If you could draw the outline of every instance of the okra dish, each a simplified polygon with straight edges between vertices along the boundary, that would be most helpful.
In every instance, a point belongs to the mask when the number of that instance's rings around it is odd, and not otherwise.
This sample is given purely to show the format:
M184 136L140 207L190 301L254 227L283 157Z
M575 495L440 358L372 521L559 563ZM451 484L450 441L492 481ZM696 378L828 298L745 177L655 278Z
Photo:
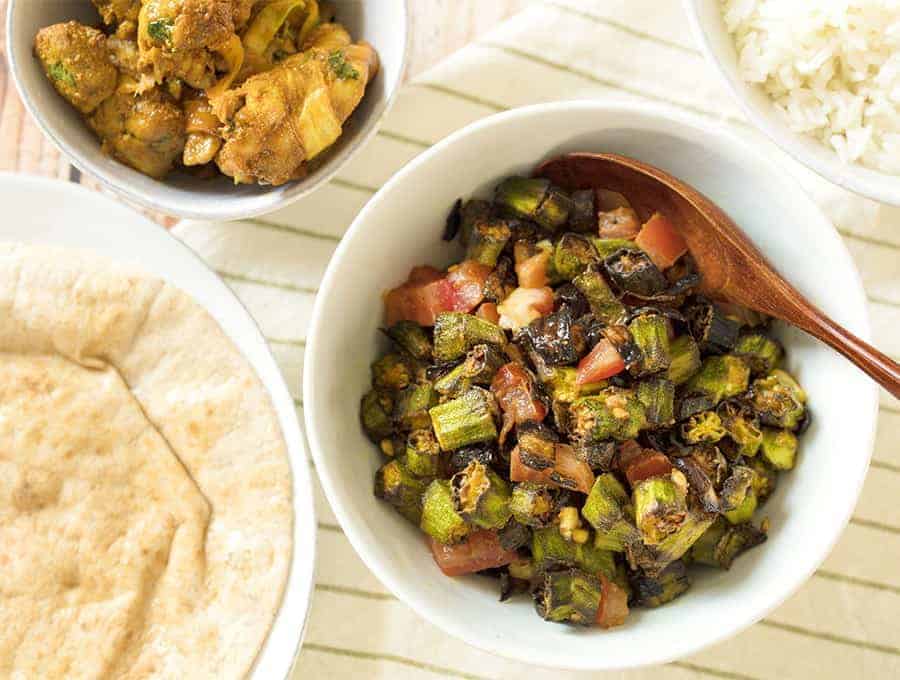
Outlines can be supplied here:
M362 427L384 456L375 476L374 493L425 534L436 564L449 577L478 572L498 579L501 601L519 593L532 596L538 614L548 621L606 628L623 624L631 607L658 607L686 593L693 573L705 568L728 569L739 555L765 541L769 522L760 509L774 490L780 473L794 468L800 434L808 421L805 392L781 366L784 352L762 315L700 295L701 278L674 223L664 214L639 214L625 195L600 188L567 192L540 178L509 177L498 184L492 200L457 201L447 220L445 241L458 240L465 252L460 262L443 271L426 265L413 268L405 282L384 295L387 334L393 349L372 364L372 385L361 401Z

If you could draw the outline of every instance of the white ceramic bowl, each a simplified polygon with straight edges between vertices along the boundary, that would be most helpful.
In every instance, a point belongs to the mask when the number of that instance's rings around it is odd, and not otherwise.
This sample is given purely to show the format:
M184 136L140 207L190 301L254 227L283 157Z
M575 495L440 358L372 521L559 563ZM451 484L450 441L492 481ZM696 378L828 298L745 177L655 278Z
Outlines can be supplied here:
M847 164L841 161L834 151L816 139L792 130L784 117L760 86L747 83L742 79L739 69L737 52L731 36L727 31L721 9L721 0L683 0L694 33L709 61L713 63L723 77L735 98L752 122L788 154L826 179L846 189L881 202L900 206L900 176L884 173L856 164Z
M311 601L315 556L316 526L312 487L302 438L293 401L278 367L256 323L231 290L196 254L157 225L115 201L71 183L18 175L0 174L0 202L3 206L4 219L0 225L0 241L58 246L88 250L121 263L132 265L168 281L190 295L210 313L252 366L268 391L286 441L293 475L294 541L291 567L283 598L275 620L250 676L255 680L271 680L288 676L301 643Z
M103 184L122 196L144 207L180 217L213 220L246 218L271 212L294 202L334 176L375 132L397 91L405 67L408 39L407 5L405 0L337 0L338 17L354 38L368 40L380 54L380 69L360 105L344 125L344 132L334 147L327 151L323 160L306 178L278 187L235 185L226 176L210 180L200 179L183 172L172 173L165 181L156 181L103 154L99 142L77 111L58 95L32 52L33 39L39 29L50 24L75 19L91 25L99 24L99 17L90 0L9 0L6 29L9 67L26 108L51 141L82 171L97 177Z
M873 440L877 398L875 386L847 362L822 345L787 327L778 331L788 350L788 366L808 391L814 419L804 438L798 468L784 477L765 510L772 524L769 542L741 557L729 572L704 571L686 596L658 610L637 611L624 627L610 631L574 629L542 622L527 599L498 604L495 584L481 577L446 578L438 570L420 532L372 494L372 478L382 458L359 427L358 403L370 382L369 364L383 351L381 292L402 282L412 266L425 263L443 267L461 256L456 247L440 240L446 214L457 197L488 196L498 180L512 173L528 173L540 160L570 151L616 152L645 160L696 186L724 208L801 291L861 338L869 337L865 298L859 277L839 237L809 198L790 179L742 142L689 117L654 108L584 102L566 102L518 109L480 121L450 136L405 167L363 209L336 251L317 296L305 358L304 399L307 434L320 479L341 526L366 564L395 595L437 626L477 647L528 663L579 669L612 669L664 662L694 652L755 622L790 595L825 558L851 514L865 474Z

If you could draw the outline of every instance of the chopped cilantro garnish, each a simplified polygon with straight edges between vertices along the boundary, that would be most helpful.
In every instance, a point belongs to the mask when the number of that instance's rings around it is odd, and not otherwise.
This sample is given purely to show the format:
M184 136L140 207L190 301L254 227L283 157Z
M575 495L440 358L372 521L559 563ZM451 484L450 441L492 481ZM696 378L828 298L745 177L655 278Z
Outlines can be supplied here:
M52 80L63 83L71 87L76 87L76 80L70 71L60 62L55 62L57 63L50 64L47 69L49 75Z
M328 64L337 78L342 80L353 79L358 79L360 74L358 70L347 61L342 50L335 50L328 56Z
M173 19L160 19L149 22L147 30L150 37L159 42L167 44L171 44L171 35L174 24Z

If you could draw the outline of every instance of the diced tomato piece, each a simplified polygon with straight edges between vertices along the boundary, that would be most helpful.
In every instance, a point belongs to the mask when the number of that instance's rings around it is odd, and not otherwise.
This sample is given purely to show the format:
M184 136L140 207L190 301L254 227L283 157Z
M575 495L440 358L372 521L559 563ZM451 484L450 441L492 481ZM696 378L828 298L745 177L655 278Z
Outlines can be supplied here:
M426 284L435 281L444 277L444 272L428 265L413 267L407 279L407 284Z
M601 238L613 238L632 239L637 236L641 228L640 220L633 209L625 207L621 207L606 211L598 211L598 233Z
M601 574L601 599L597 614L596 624L605 629L621 625L625 622L629 613L627 593L616 584L609 580L605 575Z
M669 268L688 251L687 244L673 223L663 215L657 212L643 225L640 232L635 239L635 243L645 251L656 266L663 270Z
M547 416L547 409L543 402L536 396L532 377L521 365L515 362L510 362L501 367L495 375L491 385L491 390L502 410L511 416L513 422L517 424L530 421L540 422Z
M624 464L620 461L621 468L632 487L641 481L652 477L671 474L673 467L667 457L663 454L646 448L638 455L633 456Z
M538 253L521 262L515 263L515 269L517 276L519 286L523 288L534 289L541 288L547 286L549 282L547 269L550 258L550 250L540 250Z
M434 559L441 571L448 576L457 576L506 565L519 558L515 551L505 550L501 545L496 532L484 530L472 533L463 542L451 545L444 545L431 538L429 540Z
M486 280L492 271L490 267L474 261L464 261L458 265L450 268L447 277L455 292L456 296L453 302L453 308L440 311L456 311L469 312L476 308L482 301L484 296L483 291Z
M526 288L518 287L498 306L501 327L511 330L516 330L527 325L536 319L552 312L554 305L553 291L549 287L535 288Z
M581 385L595 383L613 376L619 373L625 369L625 363L612 343L604 338L594 346L590 353L581 360L578 366L576 378L576 384Z
M480 305L476 311L475 316L495 324L499 324L499 315L496 304L489 302L485 302Z
M491 269L476 262L463 262L446 275L433 267L425 266L413 268L406 282L386 294L384 300L388 326L402 320L410 320L425 326L433 325L436 317L440 312L453 311L471 312L482 301L484 282Z
M522 462L518 446L513 449L510 458L510 479L514 482L529 481L543 483L562 488L571 488L562 485L553 479L553 473L565 478L573 480L575 484L575 490L586 494L590 492L595 480L594 474L587 463L578 459L571 446L563 444L556 444L555 453L556 462L553 468L542 470L536 470L527 466Z

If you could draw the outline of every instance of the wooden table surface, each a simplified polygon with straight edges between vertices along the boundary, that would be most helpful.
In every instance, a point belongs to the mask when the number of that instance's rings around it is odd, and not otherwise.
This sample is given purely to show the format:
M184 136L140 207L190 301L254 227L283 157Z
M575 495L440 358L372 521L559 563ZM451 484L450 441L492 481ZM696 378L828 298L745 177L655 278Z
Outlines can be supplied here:
M454 51L459 49L523 7L528 0L410 0L412 41L407 78L414 77ZM40 131L21 104L7 67L5 21L7 0L0 0L0 75L0 171L27 173L76 181L95 189L99 188L90 176L80 176L54 146ZM171 224L174 220L161 215L150 215L162 223Z

